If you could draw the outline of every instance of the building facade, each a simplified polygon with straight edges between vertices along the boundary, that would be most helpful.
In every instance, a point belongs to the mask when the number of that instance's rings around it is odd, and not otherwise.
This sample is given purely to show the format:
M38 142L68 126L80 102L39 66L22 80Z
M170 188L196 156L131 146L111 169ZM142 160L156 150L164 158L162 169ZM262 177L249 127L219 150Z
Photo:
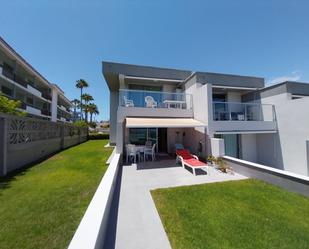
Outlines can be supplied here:
M129 143L145 145L145 141L150 140L157 144L156 149L158 153L174 154L175 150L175 143L181 143L198 155L205 158L209 155L220 156L225 155L286 170L308 176L309 129L308 122L309 113L308 108L309 84L287 82L266 88L264 78L234 75L150 67L107 62L103 62L103 74L110 90L110 143L116 144L118 154L124 152L125 145Z
M21 109L26 112L28 117L34 117L42 119L54 121L69 122L71 121L71 102L65 97L64 93L56 84L52 84L47 80L38 72L24 59L8 44L0 37L0 90L1 94L9 98L21 101Z

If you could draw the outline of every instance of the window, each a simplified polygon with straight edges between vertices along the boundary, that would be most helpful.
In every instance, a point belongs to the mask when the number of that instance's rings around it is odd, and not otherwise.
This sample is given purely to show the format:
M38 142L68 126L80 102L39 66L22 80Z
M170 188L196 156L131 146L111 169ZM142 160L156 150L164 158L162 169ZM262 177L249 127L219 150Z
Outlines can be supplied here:
M4 94L12 97L13 95L13 90L5 86L2 86L1 88L1 92L4 93Z
M34 101L32 97L27 97L26 102L27 104L32 105L34 104Z
M150 140L153 144L156 143L157 143L157 128L130 128L129 131L129 143L139 145L145 145L146 141Z

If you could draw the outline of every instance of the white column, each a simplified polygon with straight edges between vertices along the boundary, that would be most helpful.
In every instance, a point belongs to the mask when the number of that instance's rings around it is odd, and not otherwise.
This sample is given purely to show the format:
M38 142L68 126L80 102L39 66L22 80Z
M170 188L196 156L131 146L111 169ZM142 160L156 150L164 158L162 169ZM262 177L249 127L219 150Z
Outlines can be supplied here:
M57 110L58 96L58 92L57 90L53 88L52 91L52 96L51 111L51 121L56 122L57 122Z
M123 152L124 135L124 132L123 123L119 122L117 122L117 126L116 141L116 153L122 154Z
M125 89L126 88L125 85L125 75L121 74L119 76L119 89Z

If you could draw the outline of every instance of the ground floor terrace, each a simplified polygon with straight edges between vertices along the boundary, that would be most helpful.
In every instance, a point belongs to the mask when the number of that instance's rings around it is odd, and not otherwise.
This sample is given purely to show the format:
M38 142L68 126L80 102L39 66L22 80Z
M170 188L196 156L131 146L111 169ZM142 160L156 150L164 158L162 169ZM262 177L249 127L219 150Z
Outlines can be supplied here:
M113 199L106 238L106 242L104 248L121 248L134 249L139 248L158 249L171 248L170 244L151 195L150 191L154 189L181 186L236 180L245 179L246 177L237 173L233 174L228 174L222 173L212 168L208 170L208 174L202 170L197 170L197 176L193 175L190 169L183 169L180 164L176 164L175 159L167 156L161 156L155 161L137 162L137 164L125 163L120 169L115 194Z

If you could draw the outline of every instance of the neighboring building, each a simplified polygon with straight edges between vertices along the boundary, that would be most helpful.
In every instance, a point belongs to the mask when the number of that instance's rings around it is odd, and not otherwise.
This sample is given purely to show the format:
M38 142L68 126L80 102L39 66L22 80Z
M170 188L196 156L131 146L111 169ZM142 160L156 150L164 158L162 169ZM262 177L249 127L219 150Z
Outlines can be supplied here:
M117 153L123 153L126 143L145 144L145 140L151 140L158 145L156 150L160 153L175 153L175 143L181 143L195 153L203 157L210 155L226 155L290 171L304 175L308 175L309 131L309 84L293 82L286 82L273 86L265 87L264 78L212 73L199 72L123 64L107 62L103 62L103 73L110 91L110 144L116 144Z
M64 92L56 85L49 82L27 62L8 44L0 37L0 92L11 99L20 100L22 103L21 108L26 112L28 116L54 121L58 121L69 122L71 119L71 113L70 109L72 105L70 101L64 96Z

